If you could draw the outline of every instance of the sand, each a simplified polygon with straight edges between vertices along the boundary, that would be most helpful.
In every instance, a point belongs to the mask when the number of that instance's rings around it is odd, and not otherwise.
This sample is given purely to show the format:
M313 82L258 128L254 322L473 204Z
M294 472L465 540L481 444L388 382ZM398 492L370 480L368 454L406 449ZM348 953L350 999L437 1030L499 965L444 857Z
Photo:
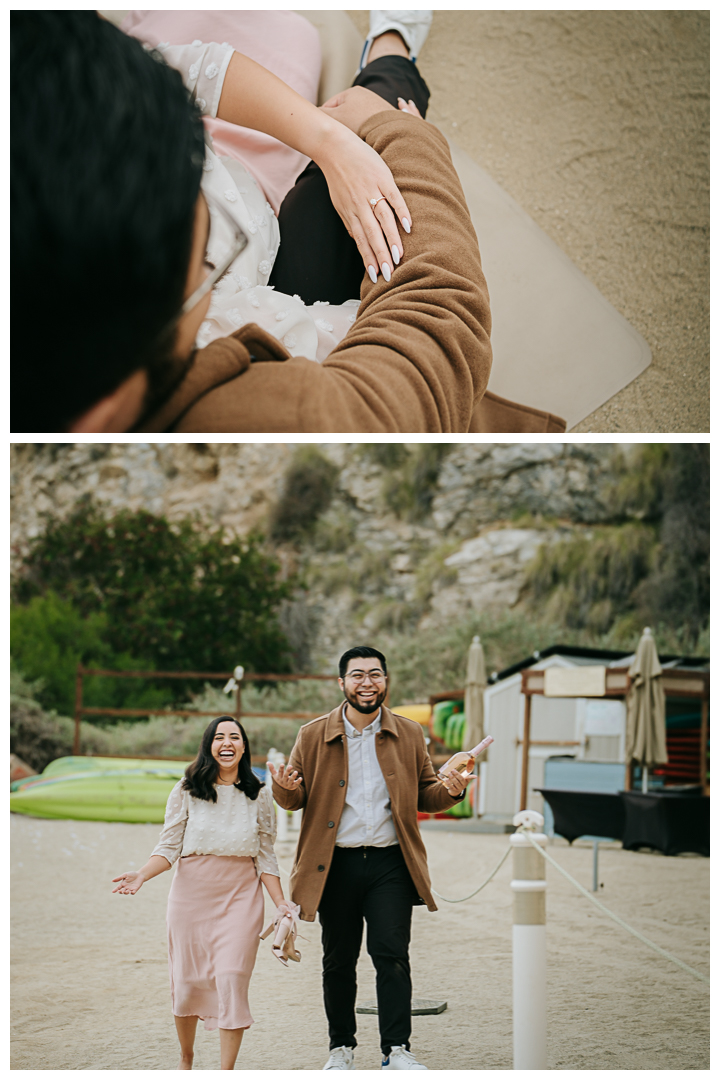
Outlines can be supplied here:
M174 1069L178 1059L169 995L164 917L171 872L146 884L134 899L111 894L111 877L143 863L157 840L159 826L37 820L12 814L12 1069ZM605 918L551 867L548 880L548 1062L556 1069L709 1069L708 987L656 955ZM414 1018L413 1050L430 1069L510 1069L512 1065L511 942L511 863L508 859L493 882L470 902L414 911L412 957L415 995L449 1001L446 1013ZM701 971L708 971L709 860L692 856L674 858L624 851L610 844L600 853L601 900L651 939ZM283 970L263 942L249 993L255 1022L241 1050L238 1069L319 1069L326 1059L327 1040L320 985L320 938L318 922L304 925L303 962ZM447 897L464 896L483 880L508 845L507 836L424 831L434 886ZM591 881L591 847L557 840L549 851L588 888ZM358 1015L357 1066L374 1070L380 1066L376 1016ZM218 1035L199 1029L195 1068L208 1070L219 1067ZM359 1001L374 998L372 966L364 953L359 967ZM291 866L292 843L278 844L280 865Z
M654 360L646 372L573 430L580 432L709 432L709 11L436 11L432 30L420 57L420 68L433 93L428 118L441 125L451 138L509 192L649 343ZM349 12L361 32L367 31L367 12Z

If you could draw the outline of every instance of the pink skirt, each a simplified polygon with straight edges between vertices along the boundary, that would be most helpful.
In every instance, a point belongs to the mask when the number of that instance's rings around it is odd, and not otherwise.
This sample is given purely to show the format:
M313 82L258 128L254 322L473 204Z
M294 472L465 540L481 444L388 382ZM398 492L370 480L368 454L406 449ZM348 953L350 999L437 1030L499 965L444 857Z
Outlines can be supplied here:
M264 912L262 887L252 858L209 855L191 855L178 860L168 899L167 917L170 978L173 1014L180 1016L199 1016L208 1030L248 1028L253 1022L248 1003L248 985L256 959Z

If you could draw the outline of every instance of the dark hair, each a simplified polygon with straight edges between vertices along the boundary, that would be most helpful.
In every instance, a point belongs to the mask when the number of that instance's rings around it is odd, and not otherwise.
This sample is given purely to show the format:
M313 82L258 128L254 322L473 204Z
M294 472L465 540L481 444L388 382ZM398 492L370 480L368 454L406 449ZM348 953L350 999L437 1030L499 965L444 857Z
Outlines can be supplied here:
M159 341L164 328L180 310L186 284L205 149L202 118L178 72L94 11L11 11L11 312L14 341L11 393L11 424L14 431L61 431L140 368L147 369L153 384L156 354L166 366L173 340Z
M339 674L341 679L345 678L350 659L362 659L377 658L380 662L384 673L387 677L387 666L385 656L377 649L367 646L357 646L346 651L339 660Z
M216 803L217 799L216 784L219 771L219 763L212 755L211 748L218 725L224 721L231 721L238 726L244 742L244 750L238 766L238 780L234 786L248 796L251 800L255 800L264 785L251 769L251 750L247 735L241 723L234 716L224 715L213 719L206 728L195 760L187 767L182 784L183 789L189 791L193 797Z

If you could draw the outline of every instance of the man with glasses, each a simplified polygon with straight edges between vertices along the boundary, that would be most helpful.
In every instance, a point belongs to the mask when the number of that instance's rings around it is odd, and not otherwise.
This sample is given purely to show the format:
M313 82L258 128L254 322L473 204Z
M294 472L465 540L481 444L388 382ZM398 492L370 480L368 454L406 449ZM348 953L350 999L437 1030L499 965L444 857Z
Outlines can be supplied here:
M301 905L301 918L313 922L317 911L322 925L324 1002L329 1027L330 1055L324 1069L352 1069L355 1034L356 967L365 923L367 927L367 948L376 970L378 1012L383 1068L424 1069L410 1051L412 989L409 958L412 906L422 904L435 911L425 852L418 825L418 810L437 814L462 799L469 780L454 770L446 786L438 780L429 757L421 726L392 712L384 703L388 692L387 664L381 651L365 645L345 651L339 662L339 683L345 703L301 728L287 766L272 770L274 799L285 809L304 810L291 881L292 900Z
M360 307L332 324L340 342L323 364L303 353L292 332L279 332L291 303L272 314L272 332L259 326L238 306L236 329L211 342L203 330L210 306L231 282L220 280L249 234L254 248L262 231L267 252L256 266L264 284L277 253L276 220L267 210L238 221L239 196L229 180L218 191L224 214L204 195L220 168L204 140L203 114L239 124L238 94L221 79L237 55L229 46L199 42L182 49L204 53L191 98L179 72L92 12L37 12L11 12L11 170L12 366L11 429L15 432L137 432L467 431L487 384L491 362L489 302L475 235L446 141L436 128L359 85L339 96L327 112L305 105L375 158L407 201L408 233L388 208L393 186L373 188L356 213L397 235L399 265L387 266L387 276L361 272ZM338 276L337 235L313 215L306 232L295 234L288 220L281 259L324 268L324 278ZM307 318L313 338L326 331L324 309ZM215 224L227 238L224 254L213 255ZM293 213L308 216L301 199ZM229 209L235 225L223 227ZM366 66L363 77L386 57ZM336 232L346 230L337 213Z

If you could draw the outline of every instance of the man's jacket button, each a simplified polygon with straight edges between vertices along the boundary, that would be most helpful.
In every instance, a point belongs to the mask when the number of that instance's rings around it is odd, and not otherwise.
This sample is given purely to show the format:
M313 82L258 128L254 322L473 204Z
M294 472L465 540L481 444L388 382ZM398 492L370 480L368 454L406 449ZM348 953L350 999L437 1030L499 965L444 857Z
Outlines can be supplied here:
M328 827L330 828L334 827L334 821L329 821L328 823Z
M345 785L345 780L343 779L339 781L339 785L340 787L344 787Z
M318 871L324 871L325 867L323 865L319 865L318 867Z

